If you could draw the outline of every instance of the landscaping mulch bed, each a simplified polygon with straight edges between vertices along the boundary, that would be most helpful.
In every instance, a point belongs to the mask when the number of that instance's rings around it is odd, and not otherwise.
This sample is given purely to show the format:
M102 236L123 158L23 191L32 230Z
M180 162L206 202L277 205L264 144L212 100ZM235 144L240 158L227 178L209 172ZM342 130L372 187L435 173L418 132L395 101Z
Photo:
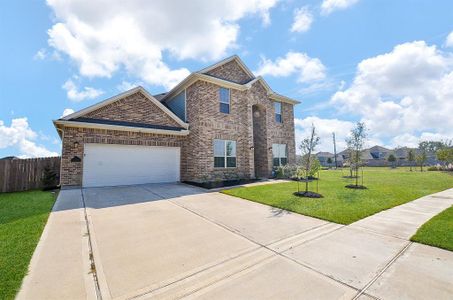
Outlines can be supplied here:
M362 185L357 185L352 184L344 186L347 188L354 189L367 189L367 187Z
M227 187L232 186L245 184L252 183L260 181L259 179L237 179L233 180L215 181L200 182L188 181L186 181L182 182L184 183L200 187L207 189L211 189L223 187Z
M296 196L300 197L315 198L322 198L324 197L320 194L313 192L309 191L307 192L303 191L305 192L294 192L293 194Z

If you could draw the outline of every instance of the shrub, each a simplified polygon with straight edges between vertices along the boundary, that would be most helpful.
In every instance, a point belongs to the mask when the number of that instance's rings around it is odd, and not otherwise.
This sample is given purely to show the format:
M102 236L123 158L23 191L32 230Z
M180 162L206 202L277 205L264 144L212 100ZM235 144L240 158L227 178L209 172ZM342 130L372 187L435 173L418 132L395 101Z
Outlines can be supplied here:
M296 177L297 170L297 166L295 165L283 165L285 166L280 166L275 169L275 177L279 179L291 179L295 177Z

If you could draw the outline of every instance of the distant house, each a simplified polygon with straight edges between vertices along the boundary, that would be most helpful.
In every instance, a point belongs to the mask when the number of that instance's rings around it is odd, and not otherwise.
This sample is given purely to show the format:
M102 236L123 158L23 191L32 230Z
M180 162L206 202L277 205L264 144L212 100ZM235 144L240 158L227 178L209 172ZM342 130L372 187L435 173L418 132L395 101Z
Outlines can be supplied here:
M7 157L0 158L0 160L9 160L20 159L18 157L14 156L5 156Z
M329 152L319 152L314 155L319 159L321 166L326 167L335 167L335 155ZM337 165L338 167L343 166L343 156L339 154L337 154Z
M404 166L415 165L415 162L410 162L408 159L410 149L413 150L415 155L419 154L420 151L416 148L402 147L394 149L390 149L377 145L373 146L373 147L363 150L361 155L362 163L367 166L374 166L378 167L389 166L388 157L393 154L396 158L396 166ZM439 163L436 157L436 153L427 153L427 158L426 165L435 165ZM347 150L343 151L339 153L346 163L349 159L349 154Z

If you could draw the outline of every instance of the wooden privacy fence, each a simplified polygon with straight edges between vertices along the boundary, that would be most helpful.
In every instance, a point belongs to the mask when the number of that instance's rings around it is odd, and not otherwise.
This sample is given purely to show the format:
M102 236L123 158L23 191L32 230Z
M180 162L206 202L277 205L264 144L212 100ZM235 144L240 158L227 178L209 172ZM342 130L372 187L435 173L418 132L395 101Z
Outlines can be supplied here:
M55 184L58 184L58 182L60 171L60 157L47 157L43 158L17 159L6 159L0 160L0 192L8 192L23 191L35 189L39 189L44 187L43 179L46 172L45 170L56 173L56 177Z

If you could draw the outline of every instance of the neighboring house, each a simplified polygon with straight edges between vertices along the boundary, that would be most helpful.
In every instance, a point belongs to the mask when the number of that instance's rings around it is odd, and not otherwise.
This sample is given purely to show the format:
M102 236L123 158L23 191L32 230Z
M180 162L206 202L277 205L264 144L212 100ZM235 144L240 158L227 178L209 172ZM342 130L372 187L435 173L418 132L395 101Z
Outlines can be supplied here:
M61 186L100 186L179 181L207 181L243 178L269 177L274 166L295 162L294 115L294 105L300 102L273 92L263 78L255 76L236 55L191 74L169 92L153 96L140 86L99 103L54 121L62 142Z
M18 157L14 156L5 156L7 157L0 158L0 160L11 160L20 159Z
M333 153L327 152L319 152L315 154L318 159L320 162L321 166L326 167L335 167L335 156ZM339 167L343 166L343 156L339 154L337 154L337 167ZM330 159L331 162L329 162L329 157Z
M415 162L410 162L408 159L409 150L413 150L416 155L420 153L420 150L416 148L403 147L392 149L390 149L377 145L370 148L363 150L361 156L362 161L363 165L369 166L374 167L372 166L379 167L388 166L392 165L388 161L388 157L392 154L396 157L396 166L406 166L415 165ZM427 160L424 165L434 165L439 164L435 153L427 153ZM349 158L349 154L347 150L345 150L339 153L343 158L346 162Z

